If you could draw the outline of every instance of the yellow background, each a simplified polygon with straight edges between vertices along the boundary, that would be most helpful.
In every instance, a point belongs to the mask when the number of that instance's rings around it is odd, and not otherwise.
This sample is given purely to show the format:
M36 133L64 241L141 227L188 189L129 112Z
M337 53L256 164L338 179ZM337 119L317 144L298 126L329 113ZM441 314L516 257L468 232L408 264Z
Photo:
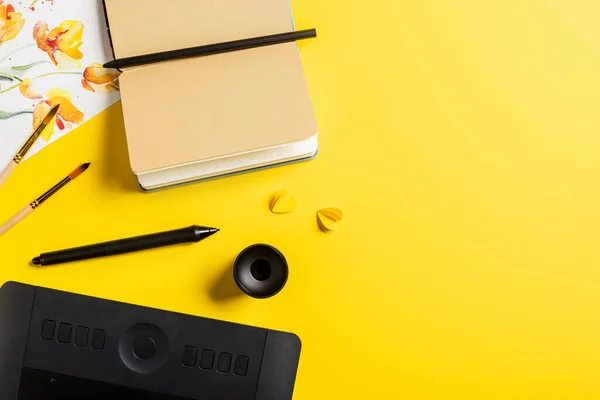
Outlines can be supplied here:
M297 0L293 2L298 29L317 27L319 39L299 43L320 126L321 155L312 162L149 194L140 193L129 170L120 105L115 106L24 164L1 191L0 220L8 217L83 161L93 161L91 169L0 240L0 281L14 280L198 315L297 332L304 344L294 399L600 399L600 233L600 22L600 3L595 0L437 0L409 1ZM41 252L195 224L217 225L223 231L200 244L41 269L28 267L28 260ZM259 242L274 244L287 256L291 269L289 284L280 295L265 301L225 296L234 258L245 246ZM317 231L315 210L333 205L346 213L341 231L329 236ZM269 195L286 187L299 199L299 207L292 215L276 216L267 211ZM149 110L149 117L170 118L156 110Z

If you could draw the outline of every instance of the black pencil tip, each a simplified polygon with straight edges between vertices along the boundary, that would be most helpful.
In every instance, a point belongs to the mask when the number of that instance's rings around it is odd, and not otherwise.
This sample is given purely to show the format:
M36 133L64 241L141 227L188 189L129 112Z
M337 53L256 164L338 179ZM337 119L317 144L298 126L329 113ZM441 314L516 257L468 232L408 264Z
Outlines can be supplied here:
M108 69L115 69L121 73L124 71L120 68L120 64L116 61L118 60L114 60L104 64L102 67Z
M41 263L40 257L35 257L34 259L33 257L32 264L35 265L40 265Z

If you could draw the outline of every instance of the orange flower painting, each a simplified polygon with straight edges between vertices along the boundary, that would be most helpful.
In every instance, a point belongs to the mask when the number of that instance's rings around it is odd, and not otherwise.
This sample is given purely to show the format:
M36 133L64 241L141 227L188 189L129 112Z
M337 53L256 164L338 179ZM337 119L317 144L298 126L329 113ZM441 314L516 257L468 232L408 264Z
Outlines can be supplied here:
M14 6L10 4L4 5L2 0L0 0L0 44L7 41L14 39L19 33L25 24L25 20L22 18L22 14L15 12Z
M93 64L84 69L82 84L83 88L91 92L101 92L106 93L119 90L118 78L120 75L120 71L113 69L103 68L101 64Z
M52 108L57 105L60 105L55 121L55 125L62 131L70 124L80 124L84 118L84 114L73 104L70 92L60 89L53 89L49 91L43 96L32 89L32 81L29 79L24 79L21 83L19 88L24 97L31 99L38 99L42 100L36 106L33 112L33 128L35 129L42 121L50 110ZM54 133L54 125L47 128L42 134L43 139L48 142Z
M77 68L81 67L79 60L83 59L83 54L79 49L83 43L82 39L84 28L83 22L78 21L68 20L63 22L57 27L48 32L48 23L40 21L35 24L33 32L33 36L39 49L46 52L54 64L62 69Z
M0 0L0 165L10 162L14 156L14 151L21 146L25 133L37 127L53 106L60 106L52 124L42 134L42 138L29 154L30 158L51 143L63 137L120 100L119 85L120 70L103 68L103 64L111 59L110 43L102 0Z

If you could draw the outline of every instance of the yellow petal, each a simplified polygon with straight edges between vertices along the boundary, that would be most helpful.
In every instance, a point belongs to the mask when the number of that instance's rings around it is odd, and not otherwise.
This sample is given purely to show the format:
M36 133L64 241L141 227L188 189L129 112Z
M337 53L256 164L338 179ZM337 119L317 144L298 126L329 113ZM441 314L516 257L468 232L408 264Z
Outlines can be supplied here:
M40 21L35 24L33 31L33 36L36 41L38 44L38 46L43 46L47 45L45 41L47 37L48 25L46 22ZM41 47L39 48L45 51L46 51L46 49Z
M319 228L325 233L330 233L339 229L339 222L334 221L322 215L318 214L318 218L317 219Z
M33 117L33 128L35 131L50 110L50 106L45 102L43 101L39 103L38 103L34 110Z
M293 212L297 206L297 200L286 190L282 190L276 194L271 204L271 212L278 214L284 214Z
M79 60L83 58L83 55L79 49L79 47L83 44L81 40L83 35L84 27L83 23L79 21L68 20L61 23L59 27L54 29L50 34L51 37L56 37L57 39L58 49L73 59Z
M269 204L270 209L272 209L275 203L279 197L283 194L287 192L288 191L284 189L276 193L272 198Z
M336 222L340 222L343 218L343 213L340 209L334 208L327 208L319 211L319 213Z
M322 219L317 218L318 225L320 230L323 232L328 234L331 233L337 229L338 228L334 226L333 229L331 229L320 220Z
M25 23L25 19L22 19L22 14L14 11L14 7L11 5L3 5L0 2L0 44L7 41L11 40L17 37L17 36L23 27Z
M318 225L321 230L326 233L330 233L339 229L340 224L343 218L343 214L342 211L336 208L326 208L328 209L319 210L317 213L317 219Z
M54 51L52 54L57 66L61 69L76 69L81 67L81 62L74 59L68 55L60 51Z
M55 123L53 122L45 128L41 135L41 137L45 142L49 142L49 141L54 133L55 129Z
M63 89L58 88L54 88L46 92L46 96L47 98L56 97L61 97L70 99L72 98L72 94L68 91Z
M77 124L83 122L84 114L71 102L72 95L69 91L58 88L50 89L46 94L47 99L46 101L50 107L61 105L58 111L58 115L66 122L71 122Z
M114 83L110 83L99 85L100 84L91 83L85 80L85 79L83 80L82 81L82 86L87 90L91 92L107 94L112 92L119 91L119 87Z
M84 79L83 78L81 82L84 89L91 92L95 92L95 90L90 84L89 82Z
M106 93L115 92L115 91L119 91L120 89L118 85L113 83L109 83L105 85L104 84L103 88Z
M33 83L30 78L26 78L20 83L19 88L20 91L23 96L29 99L40 99L44 97L40 94L34 91L32 88Z
M44 100L35 107L33 115L33 126L35 130L47 115L51 108ZM54 133L54 129L55 123L53 122L44 129L41 136L44 141L48 142Z
M99 84L104 84L112 82L116 80L120 76L121 72L115 69L104 68L99 64L92 64L85 69L83 73L84 79L92 83Z
M61 105L58 111L58 115L65 121L71 122L77 124L83 122L84 114L71 102L70 98L58 96L56 96L48 99L47 101L52 108L57 105Z

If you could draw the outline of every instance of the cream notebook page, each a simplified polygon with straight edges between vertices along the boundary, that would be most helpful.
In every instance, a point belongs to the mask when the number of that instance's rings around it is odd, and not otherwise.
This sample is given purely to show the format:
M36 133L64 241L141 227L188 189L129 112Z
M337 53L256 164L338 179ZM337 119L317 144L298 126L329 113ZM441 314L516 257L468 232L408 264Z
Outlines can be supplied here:
M132 168L136 174L273 147L308 139L316 135L318 129L296 43L278 45L211 56L156 64L125 70L120 79L121 93ZM293 27L288 0L230 0L170 1L169 9L184 10L171 19L158 1L138 0L106 0L107 13L116 57L124 57L291 31ZM150 28L147 21L161 21L157 30L155 24Z

